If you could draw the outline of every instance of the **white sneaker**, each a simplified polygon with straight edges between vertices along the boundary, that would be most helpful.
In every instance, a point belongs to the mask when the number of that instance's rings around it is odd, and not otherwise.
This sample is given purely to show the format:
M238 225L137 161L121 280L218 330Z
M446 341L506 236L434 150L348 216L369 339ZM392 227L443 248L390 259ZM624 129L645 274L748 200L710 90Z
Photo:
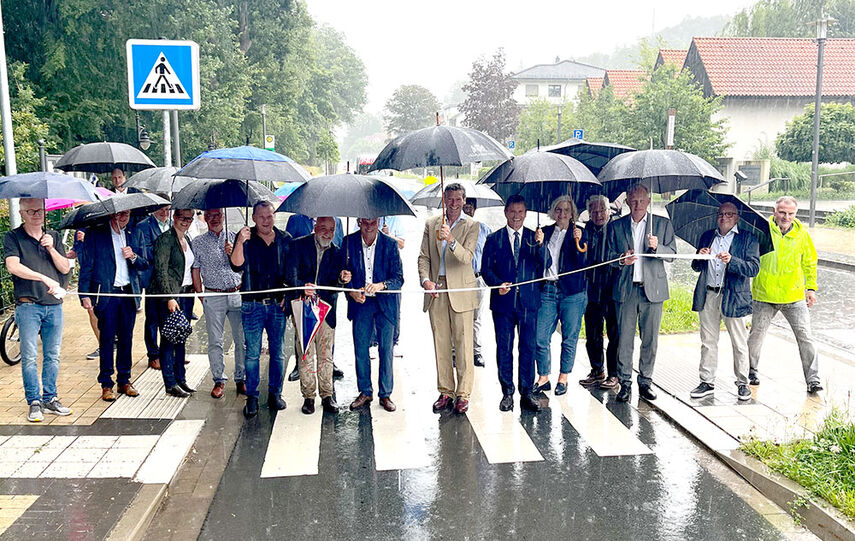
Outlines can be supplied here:
M48 402L43 402L41 406L44 412L54 414L60 416L67 416L71 414L72 410L62 405L58 398L55 397Z
M29 412L27 418L29 422L42 422L43 418L42 410L40 401L33 401L29 407Z

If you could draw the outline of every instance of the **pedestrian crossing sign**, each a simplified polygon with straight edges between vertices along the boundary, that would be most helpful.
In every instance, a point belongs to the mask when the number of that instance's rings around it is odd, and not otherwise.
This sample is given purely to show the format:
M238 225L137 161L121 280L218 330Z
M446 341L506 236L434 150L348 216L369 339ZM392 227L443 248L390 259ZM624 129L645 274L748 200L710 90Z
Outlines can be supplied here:
M152 40L132 39L126 42L128 69L128 82L129 102L131 109L154 110L195 110L200 108L199 53L198 43L189 41Z

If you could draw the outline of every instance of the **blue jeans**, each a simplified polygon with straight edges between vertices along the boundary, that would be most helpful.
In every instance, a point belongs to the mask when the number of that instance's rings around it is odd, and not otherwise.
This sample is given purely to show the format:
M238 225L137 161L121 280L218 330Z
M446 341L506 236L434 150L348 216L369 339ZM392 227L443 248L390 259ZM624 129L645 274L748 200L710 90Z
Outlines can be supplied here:
M395 325L379 307L377 299L369 297L364 304L360 306L358 313L352 322L352 329L355 354L357 385L359 392L367 396L373 396L373 389L371 379L371 363L369 353L369 348L372 337L375 331L378 343L379 363L379 398L385 398L390 396L393 386L393 340Z
M566 374L572 371L574 364L578 337L580 332L582 319L587 305L587 291L565 296L556 285L546 283L541 294L541 304L538 311L537 321L536 356L538 375L547 377L551 371L551 355L550 346L551 338L557 327L557 322L561 320L562 338L560 372Z
M278 303L268 304L252 301L244 301L241 306L241 317L244 333L246 349L245 361L246 391L247 396L257 398L259 394L258 388L260 380L260 359L263 331L267 330L268 340L268 349L270 357L268 375L268 393L278 397L281 393L284 375L284 356L283 347L286 324L286 315L282 307Z
M62 305L42 305L34 303L24 303L16 306L15 314L20 340L22 375L27 404L40 399L46 402L56 397L56 382L58 373L63 324L63 316ZM43 363L41 385L38 377L37 350L40 332L43 346Z

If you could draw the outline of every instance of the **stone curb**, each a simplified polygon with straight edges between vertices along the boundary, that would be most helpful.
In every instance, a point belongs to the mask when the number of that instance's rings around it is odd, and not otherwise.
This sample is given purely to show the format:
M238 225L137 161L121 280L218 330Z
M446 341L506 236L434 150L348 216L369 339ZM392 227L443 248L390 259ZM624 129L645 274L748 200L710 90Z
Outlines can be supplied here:
M826 267L851 272L855 272L855 263L838 259L831 257L831 254L821 254L818 258L818 265Z
M653 401L647 403L672 421L758 490L764 496L790 514L797 513L803 526L824 541L855 541L855 524L836 509L824 502L818 502L805 488L791 480L772 471L764 464L739 450L719 451L707 444L689 428L677 420L670 412ZM679 400L666 390L654 384L660 392L667 394L675 400ZM695 412L700 417L706 418Z
M167 495L168 491L168 484L143 484L140 490L106 539L106 541L138 541L142 540L156 512Z

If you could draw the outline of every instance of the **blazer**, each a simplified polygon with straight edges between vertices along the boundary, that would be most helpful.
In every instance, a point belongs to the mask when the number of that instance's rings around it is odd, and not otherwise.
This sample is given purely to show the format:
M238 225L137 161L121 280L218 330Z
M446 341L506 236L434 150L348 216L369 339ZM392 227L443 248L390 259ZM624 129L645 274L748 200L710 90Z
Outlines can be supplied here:
M559 252L558 274L586 267L588 263L588 252L580 252L573 237L572 227L567 230ZM558 281L558 287L564 295L569 295L586 292L587 286L584 273L579 272L560 277ZM548 248L549 242L556 229L555 224L543 227L544 235L544 248L547 258L544 274L552 262ZM583 229L580 244L587 242L586 233ZM540 282L541 287L546 282Z
M752 313L752 298L750 286L750 279L758 275L760 267L759 242L754 235L747 231L740 230L735 234L730 248L731 260L726 266L723 284L721 312L724 316L732 318L743 317ZM698 312L703 309L708 291L707 287L708 275L708 260L693 260L691 264L693 270L700 273L694 292L692 310ZM699 247L710 247L717 231L709 230L702 235L699 242Z
M115 293L120 291L113 286L116 272L116 265L110 223L102 226L88 228L84 240L78 286L79 291L94 293L100 292L107 293ZM140 294L138 275L148 269L150 265L147 258L142 237L136 229L128 225L125 230L127 244L137 256L135 260L127 260L128 266L129 280L133 293ZM96 296L96 306L110 298Z
M477 247L480 227L478 222L464 215L452 229L452 235L456 241L454 250L447 248L445 252L445 267L447 287L451 289L477 287L473 266L473 261ZM442 241L437 240L436 232L440 230L442 225L442 215L437 215L426 220L418 261L420 285L426 280L437 282L442 256ZM453 311L458 313L475 310L479 306L478 291L453 292L448 294L449 302ZM433 296L426 294L424 298L423 311L427 311L434 300Z
M153 255L154 243L161 234L157 219L152 214L146 218L140 221L136 227L143 240L146 256L149 262L153 261ZM153 270L153 265L151 265L139 275L140 284L141 288L148 288L151 281Z
M534 230L523 227L520 242L519 263L514 262L512 245L508 237L507 228L504 226L487 237L484 248L481 271L485 283L490 286L497 286L505 282L512 283L542 278L545 264L545 244L536 245ZM491 290L490 309L497 312L511 313L521 310L537 310L540 304L540 281L512 288L506 295L500 295L498 288Z
M176 230L171 227L155 241L153 253L153 276L149 288L150 294L176 294L181 292L184 275L185 257L180 245ZM185 234L185 243L190 250L190 238ZM164 297L159 300L169 300Z
M643 266L643 289L648 301L654 303L663 302L669 298L667 278L663 260L658 258L640 258L639 260ZM631 225L631 214L617 219L609 225L608 238L609 259L616 259L622 254L634 248ZM647 249L647 253L676 254L676 243L672 223L666 218L650 214L647 219L652 219L652 232L658 239L658 247L655 251ZM613 300L617 302L625 301L633 286L632 282L633 266L622 265L617 261L611 264L619 270L616 286L613 290Z
M290 256L287 262L287 283L301 287L308 283L313 283L320 286L342 287L339 281L341 259L339 254L341 250L333 243L324 252L318 270L317 257L317 248L315 244L314 235L310 234L293 240L290 249ZM318 296L332 306L325 320L330 327L336 328L336 307L338 292L326 290L318 290Z
M387 290L400 290L404 282L402 264L397 243L389 237L378 232L374 257L373 283L385 282ZM344 247L339 252L339 262L338 269L345 269L351 272L352 276L349 286L354 289L359 289L365 286L366 280L361 237L360 231L344 237ZM395 322L398 316L398 303L396 298L401 294L380 293L375 296L380 309L390 321ZM348 309L347 318L352 321L359 316L365 305L356 302L347 294Z
M587 271L586 275L588 286L588 303L612 302L612 290L616 282L619 271L613 265L603 265ZM599 228L590 221L585 225L585 230L588 247L588 266L609 260L609 254L607 243L607 236L611 223L605 224Z

